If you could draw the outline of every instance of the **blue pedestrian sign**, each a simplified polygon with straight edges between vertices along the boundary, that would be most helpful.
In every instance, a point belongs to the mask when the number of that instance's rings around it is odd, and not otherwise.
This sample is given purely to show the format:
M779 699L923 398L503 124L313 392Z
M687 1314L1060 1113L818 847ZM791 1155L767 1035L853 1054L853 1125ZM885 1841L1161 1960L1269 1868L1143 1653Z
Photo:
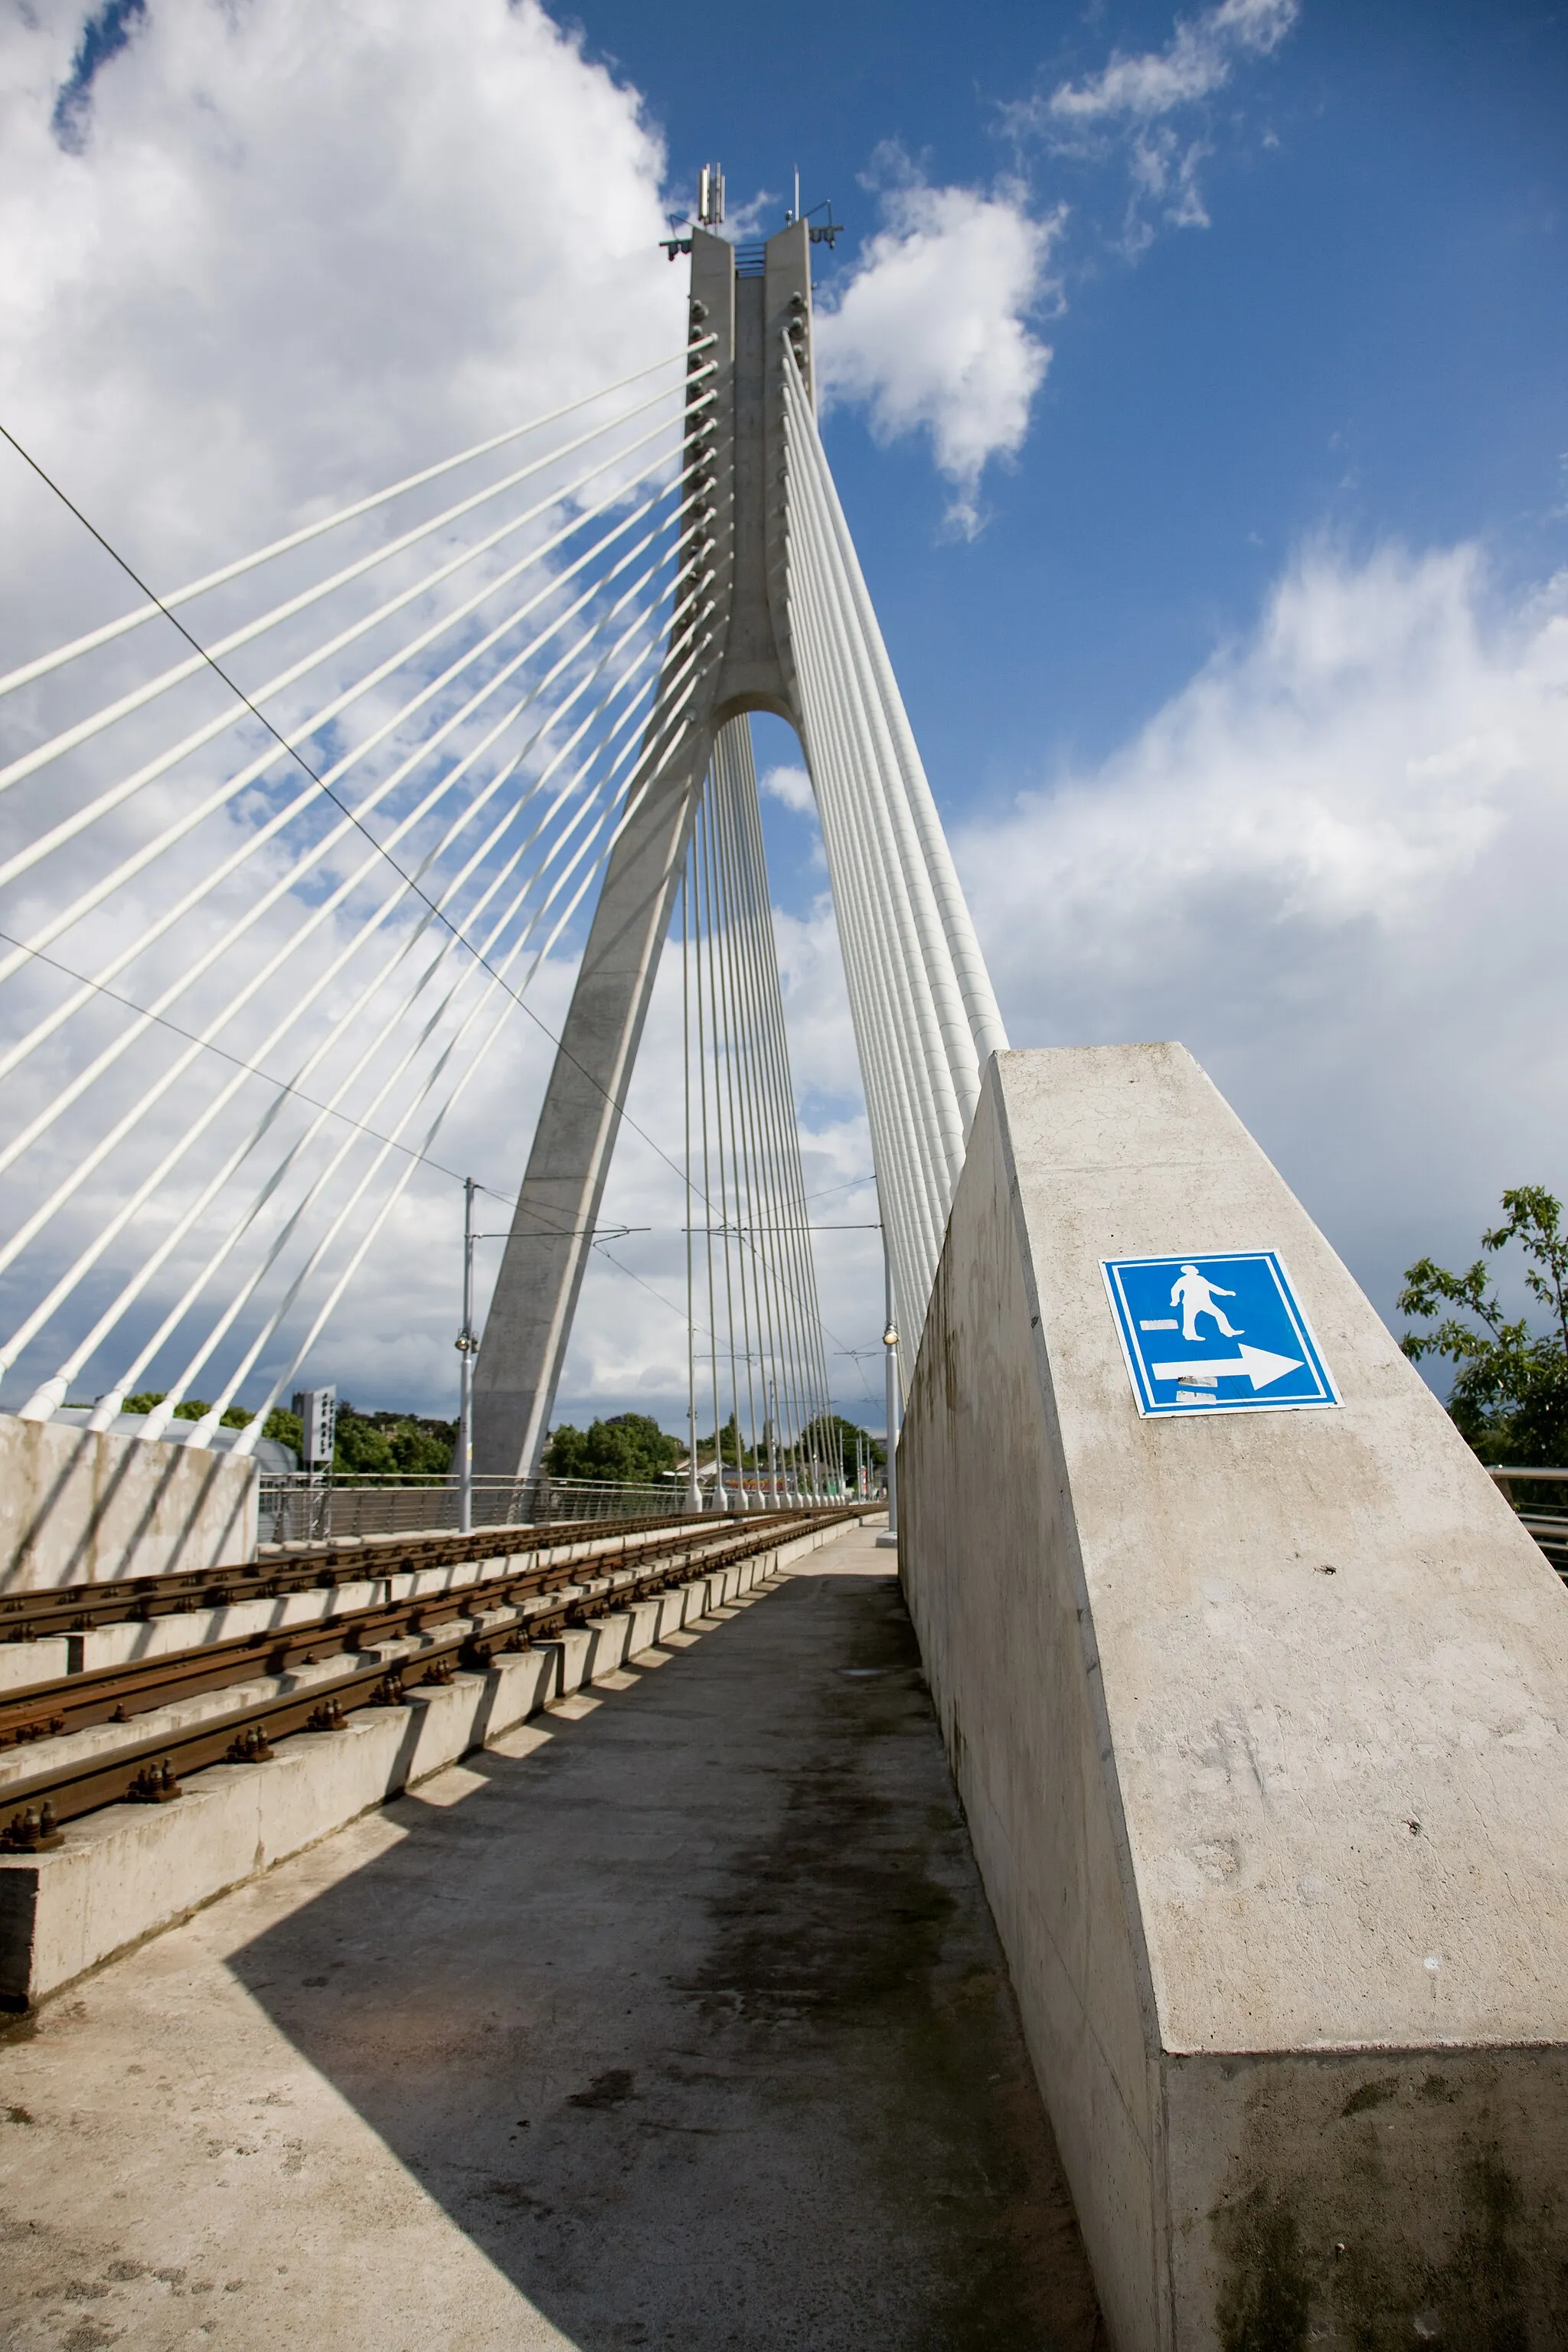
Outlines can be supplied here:
M1140 1413L1143 1417L1332 1406L1341 1402L1283 1266L1275 1252L1134 1258L1102 1262L1102 1268Z

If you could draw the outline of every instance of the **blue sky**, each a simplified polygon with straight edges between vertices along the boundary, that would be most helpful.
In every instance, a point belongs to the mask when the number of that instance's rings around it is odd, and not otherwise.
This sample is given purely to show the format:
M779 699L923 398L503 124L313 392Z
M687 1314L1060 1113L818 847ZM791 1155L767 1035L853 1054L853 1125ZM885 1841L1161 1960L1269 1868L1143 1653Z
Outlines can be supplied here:
M682 190L710 152L724 159L731 202L787 187L797 162L806 204L830 194L848 235L818 273L827 290L879 216L863 176L883 142L897 141L933 184L994 185L1021 165L1035 210L1072 207L1059 255L1063 310L1038 327L1054 354L1020 457L986 481L986 530L972 545L940 541L942 495L918 443L878 449L855 415L834 418L829 444L929 763L951 795L1005 794L1065 756L1102 757L1183 683L1226 634L1245 628L1293 547L1323 531L1354 550L1394 534L1415 546L1482 536L1503 577L1550 573L1568 554L1568 9L1530 5L1310 0L1270 56L1238 61L1226 88L1184 112L1183 128L1213 144L1201 167L1206 227L1162 227L1135 258L1118 251L1128 187L1122 152L1085 163L1008 136L1008 109L1102 68L1111 50L1160 52L1173 37L1168 6L805 5L779 17L722 11L689 44L645 9L602 4L580 12L588 44L636 83L668 136L672 184Z
M830 196L846 235L818 263L828 450L1016 1044L1178 1036L1198 1055L1391 1320L1402 1269L1422 1252L1467 1261L1506 1183L1568 1184L1568 1058L1560 975L1568 817L1568 7L1300 0L967 9L910 4L710 14L689 34L645 6L595 0L570 17L531 0L38 0L0 25L0 412L151 577L178 579L647 361L679 341L682 274L657 248L706 159L725 164L732 225L777 226L796 165L807 205ZM450 1402L458 1205L448 1181L430 1179L351 1291L312 1377L410 1405ZM766 803L810 1183L832 1199L869 1164L822 870L809 818ZM123 586L20 467L0 458L0 622L37 649L120 608ZM680 1318L607 1266L585 1292L563 1412L679 1407ZM443 1149L503 1195L515 1183L545 1056L521 1028L467 1102ZM628 1138L605 1212L659 1230L626 1246L638 1277L668 1290L679 1246L659 1162ZM875 1350L880 1296L874 1236L841 1235L818 1253L838 1337ZM666 1145L672 1043L655 1018L633 1108ZM764 763L797 757L783 729L758 728ZM572 976L565 962L540 984L557 1017Z

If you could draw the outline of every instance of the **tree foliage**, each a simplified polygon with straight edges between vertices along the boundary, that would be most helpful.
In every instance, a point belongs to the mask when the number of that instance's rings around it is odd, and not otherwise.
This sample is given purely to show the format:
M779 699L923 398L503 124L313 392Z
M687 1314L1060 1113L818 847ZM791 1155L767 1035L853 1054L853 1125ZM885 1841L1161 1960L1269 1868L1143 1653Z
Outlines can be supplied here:
M868 1453L873 1468L880 1469L885 1460L885 1444L842 1415L821 1416L808 1423L804 1443L831 1474L837 1462L846 1478L853 1481L857 1461L857 1440Z
M1547 1329L1532 1332L1528 1315L1509 1320L1491 1285L1492 1271L1484 1256L1458 1275L1424 1257L1407 1270L1397 1303L1400 1312L1427 1319L1435 1328L1405 1334L1400 1345L1413 1361L1435 1355L1457 1365L1447 1407L1457 1425L1482 1459L1497 1465L1568 1465L1568 1237L1561 1202L1542 1186L1526 1186L1503 1192L1504 1223L1482 1234L1482 1251L1494 1255L1517 1240L1525 1257L1524 1281L1533 1299L1546 1311Z
M552 1433L542 1462L545 1473L551 1476L615 1480L629 1483L653 1483L675 1467L686 1450L679 1440L667 1434L650 1416L636 1413L626 1413L593 1422L585 1431L563 1423Z
M334 1468L363 1474L395 1474L405 1476L444 1477L450 1469L457 1436L456 1423L384 1411L363 1412L345 1401L338 1410L334 1444Z
M840 1464L845 1478L854 1479L857 1438L868 1451L873 1466L879 1468L885 1457L884 1443L840 1415L818 1416L808 1422L798 1438L789 1442L791 1458L797 1453L808 1465L813 1459L828 1476L835 1475L835 1463ZM766 1475L770 1462L768 1423L763 1423L755 1449L742 1444L736 1415L733 1412L719 1434L719 1444L725 1468L742 1468ZM712 1432L699 1435L697 1448L700 1464L710 1465L716 1447ZM781 1465L785 1449L781 1447Z
M121 1410L128 1413L146 1414L163 1401L166 1391L143 1391L126 1398ZM195 1421L202 1418L211 1408L207 1402L197 1399L185 1399L173 1408L171 1418ZM222 1414L220 1426L242 1427L249 1421L251 1415L239 1406L231 1404Z

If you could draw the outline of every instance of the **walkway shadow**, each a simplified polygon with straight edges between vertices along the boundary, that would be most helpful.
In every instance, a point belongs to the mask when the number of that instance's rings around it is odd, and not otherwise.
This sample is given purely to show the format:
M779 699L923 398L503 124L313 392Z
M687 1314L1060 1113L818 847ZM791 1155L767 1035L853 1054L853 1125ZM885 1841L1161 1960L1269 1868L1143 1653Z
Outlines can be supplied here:
M551 1717L531 1754L470 1759L471 1785L456 1803L405 1799L391 1811L407 1833L396 1846L259 1937L229 1963L260 2004L498 2268L584 2352L638 2346L691 2352L1089 2352L1101 2342L1089 2275L895 1581L889 1576L801 1576L575 1722Z

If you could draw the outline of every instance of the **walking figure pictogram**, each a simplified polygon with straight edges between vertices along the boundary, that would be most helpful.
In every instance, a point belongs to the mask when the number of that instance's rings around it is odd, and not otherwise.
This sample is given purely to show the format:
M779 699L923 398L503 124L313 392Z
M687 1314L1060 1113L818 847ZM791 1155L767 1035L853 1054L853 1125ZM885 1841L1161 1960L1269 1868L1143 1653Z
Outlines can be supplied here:
M1181 1308L1183 1339L1190 1342L1198 1340L1197 1320L1204 1313L1212 1317L1220 1336L1240 1338L1241 1330L1232 1325L1222 1308L1215 1304L1215 1298L1233 1298L1237 1294L1210 1282L1193 1263L1183 1263L1181 1274L1171 1293L1171 1305Z

